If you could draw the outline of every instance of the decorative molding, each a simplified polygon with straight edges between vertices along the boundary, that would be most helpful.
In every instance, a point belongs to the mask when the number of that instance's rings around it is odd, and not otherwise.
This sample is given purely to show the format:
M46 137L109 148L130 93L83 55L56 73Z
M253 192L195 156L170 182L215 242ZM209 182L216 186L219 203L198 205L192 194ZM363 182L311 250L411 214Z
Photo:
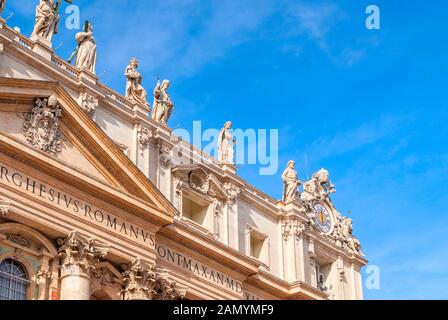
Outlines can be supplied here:
M63 274L71 274L74 270L78 270L89 276L95 268L95 264L99 262L99 259L104 258L107 254L109 248L105 245L93 239L88 239L80 234L80 233L76 231L71 233L64 239L59 239L58 241L61 263L61 269Z
M34 147L50 154L56 154L62 151L60 146L62 139L62 135L59 130L62 113L62 109L58 105L57 97L53 95L48 98L35 98L34 107L30 113L26 113L24 117L23 130L23 134L25 135L27 142Z

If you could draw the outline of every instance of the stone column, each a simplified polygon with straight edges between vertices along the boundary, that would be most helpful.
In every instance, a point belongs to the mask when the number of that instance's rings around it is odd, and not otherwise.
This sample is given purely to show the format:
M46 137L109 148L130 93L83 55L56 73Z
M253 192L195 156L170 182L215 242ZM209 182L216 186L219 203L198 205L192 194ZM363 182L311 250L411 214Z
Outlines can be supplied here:
M72 232L67 238L58 241L61 261L61 281L60 300L90 300L90 282L91 272L94 268L94 264L98 262L99 258L103 258L107 255L107 250L106 246L92 239L87 239L78 232Z
M124 300L182 300L187 290L178 288L176 283L169 280L166 271L158 268L154 265L150 265L141 259L137 259L126 267L126 269L123 274L124 287L123 292L123 296Z

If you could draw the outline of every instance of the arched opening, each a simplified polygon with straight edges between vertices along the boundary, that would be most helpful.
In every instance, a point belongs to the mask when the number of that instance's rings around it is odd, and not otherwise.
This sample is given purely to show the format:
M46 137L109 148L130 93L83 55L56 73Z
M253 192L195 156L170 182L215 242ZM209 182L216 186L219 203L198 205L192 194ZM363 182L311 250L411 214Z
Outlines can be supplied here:
M26 271L22 264L13 259L9 258L4 260L0 264L0 300L26 300L27 296L27 292L29 284L29 279Z
M111 298L105 291L101 290L96 290L98 291L93 292L91 296L90 300L112 300Z

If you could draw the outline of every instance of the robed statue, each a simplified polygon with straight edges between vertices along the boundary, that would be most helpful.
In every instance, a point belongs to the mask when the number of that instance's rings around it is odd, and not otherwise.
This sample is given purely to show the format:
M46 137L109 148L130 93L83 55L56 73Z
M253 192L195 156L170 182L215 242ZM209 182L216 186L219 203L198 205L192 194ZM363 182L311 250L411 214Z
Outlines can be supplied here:
M294 201L298 198L298 187L299 187L301 183L299 179L297 171L295 169L295 162L293 161L289 161L288 166L282 175L282 179L284 184L283 199L284 202L287 203Z
M59 21L60 20L59 13L60 0L56 0L56 4L54 0L40 0L39 4L36 8L36 19L32 36L33 37L43 38L50 42L51 42L53 35L57 34ZM64 0L67 2L71 3L71 0Z
M125 71L125 75L127 79L126 86L126 96L129 100L133 102L142 104L147 106L147 94L146 90L142 87L142 77L140 73L137 68L138 68L138 62L136 58L132 58L130 62Z
M96 64L97 49L95 39L93 36L93 27L90 22L86 21L84 27L83 31L77 33L75 38L78 43L77 47L68 61L70 64L75 55L76 57L76 67L80 69L85 69L95 74Z
M174 105L171 100L168 91L170 84L169 80L165 80L161 83L159 79L154 90L154 99L152 115L152 119L157 122L166 125L171 115L174 108Z
M218 138L218 158L220 162L225 163L234 164L234 153L235 155L234 147L236 143L231 129L233 122L227 121L224 126L219 133Z

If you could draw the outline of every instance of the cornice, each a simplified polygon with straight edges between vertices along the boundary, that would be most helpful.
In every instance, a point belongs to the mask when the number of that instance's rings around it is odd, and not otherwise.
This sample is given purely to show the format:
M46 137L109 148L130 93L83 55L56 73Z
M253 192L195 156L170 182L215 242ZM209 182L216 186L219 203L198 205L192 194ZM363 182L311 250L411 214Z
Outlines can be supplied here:
M186 225L175 220L173 224L160 229L157 233L160 235L180 243L184 246L196 251L201 252L201 254L215 260L224 265L232 269L237 270L247 276L258 273L259 271L260 263L232 248L211 237L206 235L198 230L193 229Z

